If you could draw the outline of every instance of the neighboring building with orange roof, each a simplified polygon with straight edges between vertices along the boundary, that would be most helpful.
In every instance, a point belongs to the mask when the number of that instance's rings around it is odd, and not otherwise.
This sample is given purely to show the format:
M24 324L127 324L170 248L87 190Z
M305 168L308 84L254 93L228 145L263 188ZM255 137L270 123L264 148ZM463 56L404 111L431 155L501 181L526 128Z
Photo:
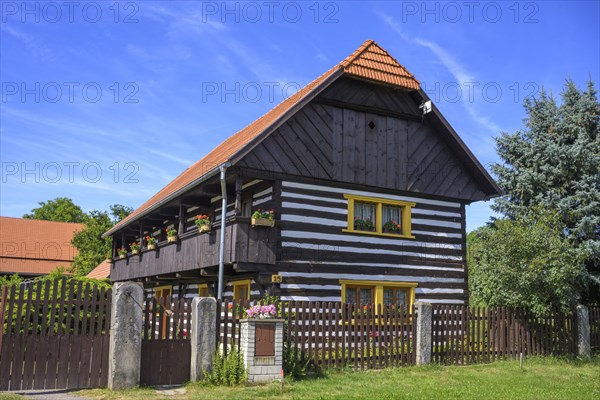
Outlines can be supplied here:
M110 274L110 265L109 261L105 260L104 260L96 267L86 275L86 277L96 279L105 279L109 278Z
M84 224L6 217L0 217L0 275L11 275L16 273L24 277L31 277L45 275L60 267L70 267L78 250L70 243L74 233L84 228Z
M352 54L299 91L226 140L185 171L104 235L112 235L114 263L111 267L111 281L137 280L158 293L215 295L220 256L221 215L226 214L223 264L226 282L223 296L237 299L261 296L267 290L289 300L343 301L349 303L410 304L416 300L462 304L468 300L466 258L465 205L500 195L498 186L423 91L418 80L388 52L369 39ZM142 251L116 259L117 249L142 240ZM254 218L262 210L272 210L275 220L258 225ZM205 213L211 221L200 233L194 221ZM168 240L166 231L177 232L177 240ZM158 243L147 248L147 236ZM227 198L225 213L221 210L223 197Z

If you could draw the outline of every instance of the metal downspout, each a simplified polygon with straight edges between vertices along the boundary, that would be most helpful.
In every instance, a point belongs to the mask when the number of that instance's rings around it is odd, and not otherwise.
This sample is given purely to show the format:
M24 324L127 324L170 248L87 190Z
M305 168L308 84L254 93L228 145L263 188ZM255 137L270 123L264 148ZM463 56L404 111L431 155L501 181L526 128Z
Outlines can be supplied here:
M226 169L232 164L228 163L220 165L220 178L222 194L221 226L220 234L219 257L218 284L218 289L217 298L220 302L222 300L224 272L225 240L225 235L227 211L227 191L225 178L226 174Z

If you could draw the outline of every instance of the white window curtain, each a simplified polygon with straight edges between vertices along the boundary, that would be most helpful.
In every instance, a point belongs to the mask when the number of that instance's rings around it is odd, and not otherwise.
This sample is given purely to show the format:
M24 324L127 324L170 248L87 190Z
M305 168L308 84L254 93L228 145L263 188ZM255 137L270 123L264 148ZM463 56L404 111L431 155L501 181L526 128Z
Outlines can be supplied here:
M382 223L385 224L390 221L394 221L399 224L401 224L401 207L389 206L385 206L385 204L382 208Z
M355 202L354 211L354 217L360 219L365 220L369 220L375 224L375 205L371 203Z

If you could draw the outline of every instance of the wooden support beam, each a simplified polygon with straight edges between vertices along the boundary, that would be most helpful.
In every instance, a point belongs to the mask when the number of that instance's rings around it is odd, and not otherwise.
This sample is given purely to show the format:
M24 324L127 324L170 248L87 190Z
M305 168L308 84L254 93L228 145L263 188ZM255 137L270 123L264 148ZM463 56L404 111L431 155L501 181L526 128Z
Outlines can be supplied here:
M185 233L185 208L181 200L179 202L179 214L178 216L179 220L178 231L177 231L179 235Z
M196 279L200 277L200 271L196 270L197 271L180 272L175 274L176 277L181 279L192 278Z
M317 98L316 102L321 104L363 112L370 113L378 115L394 117L401 119L416 121L421 121L422 119L421 115L409 114L410 113L399 112L391 110L383 109L376 107L344 102L342 101L323 98Z
M117 256L117 241L115 235L113 235L111 236L112 244L112 253L111 258L116 258Z
M241 174L236 174L235 181L235 216L240 216L242 211L242 194L243 178L239 175Z

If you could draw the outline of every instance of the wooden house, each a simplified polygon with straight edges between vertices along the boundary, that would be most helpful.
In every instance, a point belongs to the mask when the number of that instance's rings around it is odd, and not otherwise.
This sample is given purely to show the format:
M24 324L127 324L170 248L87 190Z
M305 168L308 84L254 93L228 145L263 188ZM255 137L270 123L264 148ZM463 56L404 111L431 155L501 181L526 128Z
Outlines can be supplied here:
M420 106L429 99L414 76L375 42L368 40L347 58L221 144L189 168L106 234L113 237L115 256L110 273L111 281L138 280L158 294L215 295L218 274L223 193L227 199L223 261L225 298L258 298L267 290L285 299L410 304L416 299L436 303L462 303L468 300L466 254L465 205L499 195L500 189L435 106L426 114ZM258 209L274 211L274 226L252 226L252 214ZM116 250L142 238L142 251L119 258ZM206 213L210 218L210 232L200 233L193 220ZM156 238L156 249L147 250L145 236ZM166 230L177 230L177 241L168 242Z

